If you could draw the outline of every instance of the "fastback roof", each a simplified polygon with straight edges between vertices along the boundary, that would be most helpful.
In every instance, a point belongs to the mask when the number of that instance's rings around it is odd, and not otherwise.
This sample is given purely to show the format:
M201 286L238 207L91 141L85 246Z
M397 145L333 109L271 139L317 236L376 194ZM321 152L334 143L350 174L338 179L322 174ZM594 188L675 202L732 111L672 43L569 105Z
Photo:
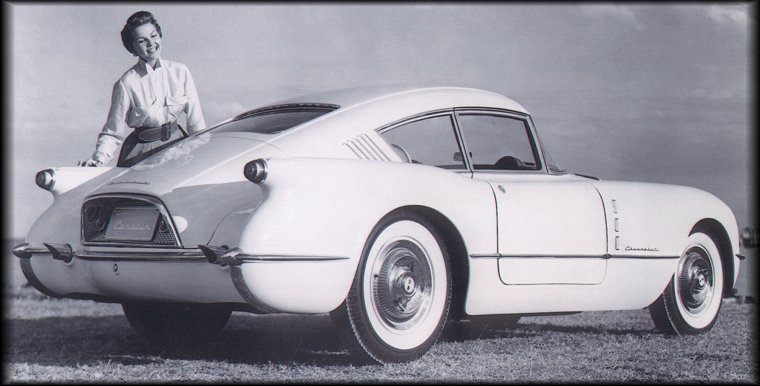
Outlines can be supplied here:
M295 97L280 101L271 105L287 104L294 103L327 103L336 104L344 108L380 98L391 97L395 95L406 93L414 93L422 97L443 92L461 95L464 99L469 95L473 96L485 94L499 98L502 98L511 110L528 114L523 106L511 99L495 93L488 91L471 88L457 87L424 87L402 86L380 86L376 87L360 87L334 90Z
M364 87L331 91L323 93L303 96L280 101L271 105L324 103L340 105L340 108L265 140L269 144L291 155L303 157L350 158L357 157L345 144L363 136L367 138L374 138L379 142L383 140L378 137L377 130L394 123L422 114L454 108L497 108L527 114L523 107L511 99L495 93L477 89L454 87L432 87L424 88L402 87Z

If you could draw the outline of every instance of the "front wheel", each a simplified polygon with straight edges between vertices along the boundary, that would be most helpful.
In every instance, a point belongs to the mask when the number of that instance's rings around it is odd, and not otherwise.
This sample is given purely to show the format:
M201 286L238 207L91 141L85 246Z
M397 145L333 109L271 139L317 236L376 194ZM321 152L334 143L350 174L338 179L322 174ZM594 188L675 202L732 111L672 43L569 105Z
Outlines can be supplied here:
M668 335L693 335L710 330L716 322L721 305L724 287L723 268L718 249L714 240L707 234L697 230L689 236L687 245L679 261L677 269L673 278L663 293L649 308L651 315L658 330Z
M344 304L331 314L339 328L343 342L360 363L377 363L400 362L414 360L425 354L437 340L446 321L451 301L451 275L449 269L449 258L445 247L429 222L415 213L402 212L385 218L376 226L367 241L351 290Z

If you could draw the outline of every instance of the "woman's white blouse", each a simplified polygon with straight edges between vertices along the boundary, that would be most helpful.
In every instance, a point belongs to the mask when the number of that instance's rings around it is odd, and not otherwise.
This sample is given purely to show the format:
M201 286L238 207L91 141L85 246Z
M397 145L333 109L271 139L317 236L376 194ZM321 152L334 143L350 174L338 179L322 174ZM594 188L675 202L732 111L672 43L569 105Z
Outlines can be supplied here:
M99 135L93 159L106 163L113 158L126 136L130 134L133 128L145 126L153 127L177 120L183 111L187 116L187 132L191 133L205 129L206 127L194 81L188 69L184 64L163 59L159 59L155 69L141 59L114 84L111 105L106 123Z

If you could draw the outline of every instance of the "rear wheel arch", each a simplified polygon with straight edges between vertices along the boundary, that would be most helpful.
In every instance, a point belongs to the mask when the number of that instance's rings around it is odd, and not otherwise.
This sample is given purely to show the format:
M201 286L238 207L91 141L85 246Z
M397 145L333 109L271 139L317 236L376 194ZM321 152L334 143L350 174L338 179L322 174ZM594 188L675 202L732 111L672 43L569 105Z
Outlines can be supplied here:
M386 216L390 216L403 211L416 213L429 221L435 228L435 230L442 239L448 252L450 260L452 280L452 295L451 308L449 312L450 320L460 320L465 317L465 302L469 278L468 252L463 237L457 228L449 218L437 210L424 206L406 206L395 209Z

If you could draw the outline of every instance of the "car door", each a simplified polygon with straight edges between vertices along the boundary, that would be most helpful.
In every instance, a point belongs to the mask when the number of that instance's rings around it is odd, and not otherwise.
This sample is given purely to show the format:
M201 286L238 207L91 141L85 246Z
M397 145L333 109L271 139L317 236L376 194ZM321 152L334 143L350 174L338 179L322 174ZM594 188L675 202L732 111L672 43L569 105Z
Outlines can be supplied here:
M492 186L497 206L498 269L502 283L510 285L553 284L599 284L604 280L607 261L606 256L607 244L605 214L601 197L593 186L579 178L568 175L549 174L541 160L540 148L528 116L494 111L471 111L463 110L456 113L457 122L473 173L473 178L486 181Z

